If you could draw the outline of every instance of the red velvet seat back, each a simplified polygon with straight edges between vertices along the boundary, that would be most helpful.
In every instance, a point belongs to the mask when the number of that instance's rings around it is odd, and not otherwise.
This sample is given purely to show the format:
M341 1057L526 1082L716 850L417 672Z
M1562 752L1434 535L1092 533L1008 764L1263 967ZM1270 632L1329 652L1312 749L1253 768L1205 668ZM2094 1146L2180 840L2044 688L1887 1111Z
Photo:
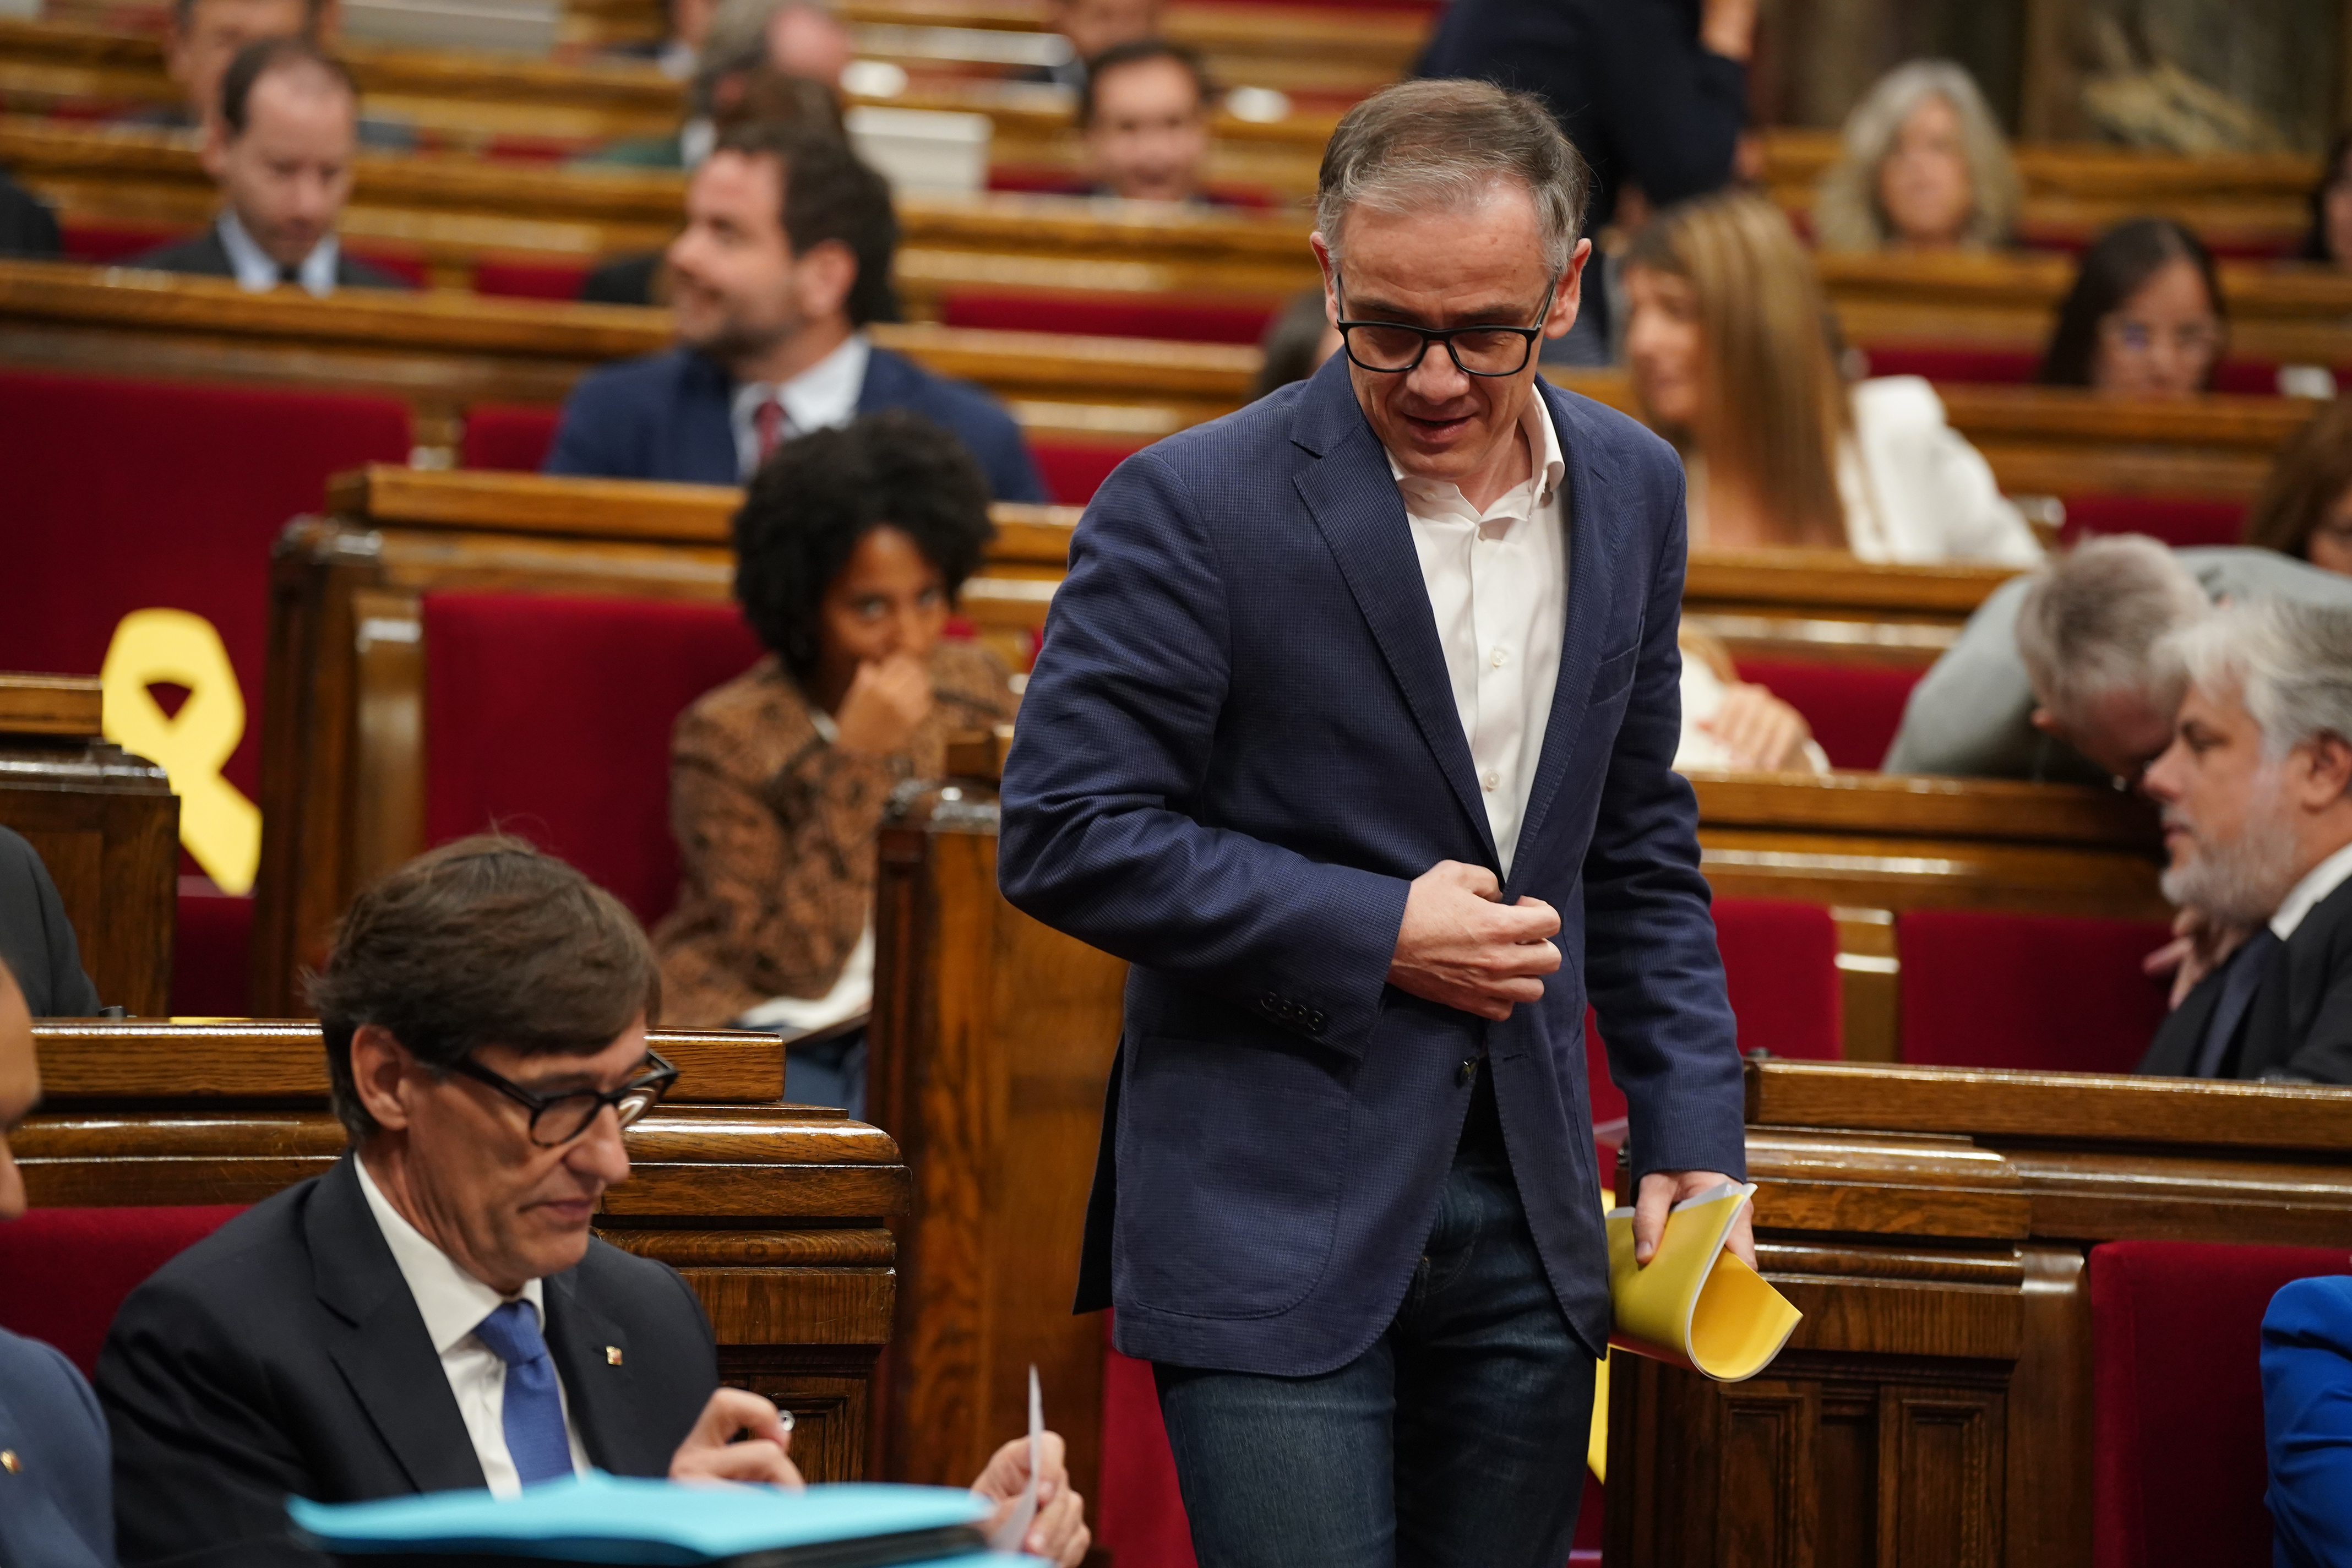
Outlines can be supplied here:
M473 291L485 296L541 299L565 301L578 300L590 269L586 264L517 258L488 258L477 261L473 274Z
M1840 769L1877 770L1893 741L1910 694L1926 669L1785 660L1742 659L1736 665L1741 679L1764 686L1802 713L1832 766Z
M1086 506L1111 471L1140 447L1138 443L1105 443L1071 440L1032 440L1030 449L1051 501L1061 505Z
M460 447L460 466L466 468L540 472L562 420L560 407L482 405L466 411Z
M426 831L433 844L497 826L520 835L563 857L615 894L649 925L672 907L679 883L668 816L668 759L672 729L679 713L701 695L748 669L763 652L733 605L509 595L427 595L425 599Z
M1826 907L1782 900L1717 899L1713 907L1729 999L1738 1021L1739 1046L1743 1052L1761 1048L1776 1057L1819 1060L1843 1059L1842 987L1836 964L1838 932ZM1596 1125L1621 1120L1627 1114L1626 1101L1610 1077L1594 1015L1588 1009L1586 1036L1589 1096ZM1604 1183L1612 1169L1606 1160L1601 1165Z
M1902 1056L1906 1062L2020 1069L2128 1073L2140 1059L2167 1010L2167 986L2142 974L2141 960L2170 937L2166 924L1975 911L1913 910L1897 915L1896 932L1900 965Z
M2096 494L2076 494L2062 498L2067 512L2062 536L2071 545L2088 536L2135 533L2148 535L2174 547L2235 544L2239 540L2248 510L2245 500L2188 497Z
M328 476L367 462L406 462L411 445L409 411L396 399L5 372L0 374L0 510L5 518L7 605L0 618L0 669L97 673L119 621L131 611L158 605L201 614L219 631L246 700L246 733L225 773L249 798L257 795L269 551L289 519L321 510Z
M2093 1531L2095 1568L2270 1568L2271 1521L2262 1500L2267 1481L2259 1359L2261 1322L2274 1292L2295 1279L2347 1272L2345 1250L2122 1240L2094 1247L2089 1262L2095 1382Z
M236 1017L250 1016L249 974L254 899L249 895L233 896L223 892L205 876L182 876L176 901L177 929L169 1005L174 1016Z
M92 1373L105 1335L122 1300L165 1262L241 1212L243 1205L36 1209L0 1228L0 1328L54 1345L87 1374Z

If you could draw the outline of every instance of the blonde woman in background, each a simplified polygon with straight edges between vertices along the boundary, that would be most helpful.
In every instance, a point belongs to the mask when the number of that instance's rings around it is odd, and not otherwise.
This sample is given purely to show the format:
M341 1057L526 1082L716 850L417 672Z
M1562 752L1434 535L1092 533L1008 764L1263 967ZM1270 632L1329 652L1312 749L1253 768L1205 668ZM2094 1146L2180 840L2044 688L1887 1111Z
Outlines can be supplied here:
M1813 214L1813 230L1823 251L1862 252L1900 248L1982 250L2004 247L2011 237L2021 199L2020 179L2008 143L1976 83L1964 68L1949 61L1926 60L1904 64L1882 78L1849 116L1843 132L1843 154L1822 176Z
M1847 550L1867 561L1917 563L1975 559L2031 566L2042 554L2025 521L2002 496L1984 458L1948 425L1940 400L1924 378L1888 377L1846 385L1832 350L1826 300L1810 258L1777 207L1760 196L1726 193L1664 211L1636 240L1625 258L1629 368L1642 416L1678 446L1688 471L1689 538L1694 548L1809 547Z

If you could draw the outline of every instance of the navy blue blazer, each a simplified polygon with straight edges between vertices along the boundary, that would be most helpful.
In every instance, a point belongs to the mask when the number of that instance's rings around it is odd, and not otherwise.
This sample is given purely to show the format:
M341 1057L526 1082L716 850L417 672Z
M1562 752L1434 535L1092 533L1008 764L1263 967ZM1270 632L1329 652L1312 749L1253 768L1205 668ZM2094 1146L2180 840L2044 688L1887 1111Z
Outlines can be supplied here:
M682 347L600 368L581 380L568 398L544 473L735 486L740 482L730 417L733 385L724 367L701 353ZM900 407L926 416L959 436L979 462L999 500L1042 503L1049 500L1014 421L987 393L977 387L933 375L899 354L874 346L856 409L860 415Z
M1560 911L1564 963L1542 999L1494 1026L1385 984L1411 879L1443 859L1499 867L1407 520L1386 459L1336 355L1316 376L1130 457L1103 485L1078 527L1024 699L1001 793L1000 885L1024 911L1132 963L1088 1229L1079 1310L1116 1302L1120 1349L1156 1361L1284 1375L1319 1373L1360 1354L1393 1318L1429 1228L1473 1093L1459 1068L1487 1055L1512 1166L1551 1284L1579 1336L1598 1354L1610 1327L1605 1240L1591 1134L1581 1026L1588 996L1599 1011L1630 1110L1633 1168L1745 1171L1739 1058L1697 852L1694 792L1670 767L1679 734L1677 627L1685 551L1682 469L1668 447L1629 419L1582 397L1542 388L1568 462L1569 595L1557 692L1504 900L1532 893Z
M0 1469L0 1562L11 1568L113 1568L115 1562L107 1429L92 1391L63 1354L46 1344L0 1330L0 1448L16 1456L16 1466Z
M2294 1280L2275 1293L2263 1318L2260 1357L2269 1479L2264 1500L2273 1522L2273 1568L2327 1568L2352 1561L2352 1278L2337 1275Z

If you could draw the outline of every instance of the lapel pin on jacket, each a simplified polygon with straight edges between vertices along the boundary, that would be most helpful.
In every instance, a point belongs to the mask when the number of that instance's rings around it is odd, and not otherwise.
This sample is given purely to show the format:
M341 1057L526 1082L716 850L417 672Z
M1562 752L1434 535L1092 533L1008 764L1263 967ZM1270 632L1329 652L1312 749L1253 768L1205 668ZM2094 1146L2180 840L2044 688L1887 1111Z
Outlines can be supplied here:
M612 1366L622 1366L625 1359L623 1350L617 1346L608 1345L604 1349L606 1363Z

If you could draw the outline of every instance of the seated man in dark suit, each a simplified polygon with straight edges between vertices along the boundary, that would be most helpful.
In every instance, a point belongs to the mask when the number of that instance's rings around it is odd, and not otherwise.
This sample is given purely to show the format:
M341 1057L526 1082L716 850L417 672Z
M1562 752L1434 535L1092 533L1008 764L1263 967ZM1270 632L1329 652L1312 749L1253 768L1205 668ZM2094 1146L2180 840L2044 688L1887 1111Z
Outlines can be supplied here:
M2162 884L2168 898L2200 910L2236 943L2161 1024L2139 1070L2144 1073L2352 1084L2352 612L2263 598L2228 605L2166 640L2158 662L2180 694L2174 741L2147 771L2142 786L2161 806L2170 861Z
M246 289L261 292L289 283L319 297L341 288L402 288L401 279L341 254L334 226L352 188L358 100L357 87L345 66L301 37L261 39L240 51L223 76L220 116L207 126L203 161L222 192L223 210L212 226L198 237L150 251L129 265L166 271L236 279Z
M0 1330L0 1561L14 1568L110 1568L115 1559L107 1473L107 1429L89 1388L63 1354L47 1345ZM41 1086L26 1005L5 964L0 963L0 1222L18 1217L26 1206L24 1184L8 1149L7 1135L37 1103Z
M998 500L1041 501L1047 499L1015 423L984 391L938 377L869 341L859 329L888 313L890 260L898 232L887 184L835 138L785 126L749 122L730 129L688 184L687 227L667 253L680 345L666 353L606 367L584 378L572 393L545 468L548 473L729 485L743 482L767 453L789 436L845 425L856 416L898 406L921 414L959 436L979 462Z
M799 1484L780 1414L764 1397L719 1385L714 1334L692 1290L674 1270L591 1237L591 1221L604 1190L630 1174L621 1131L656 1104L677 1074L647 1045L661 991L652 947L629 912L572 868L514 838L462 839L414 860L355 899L313 994L325 1036L333 1102L354 1146L330 1172L265 1201L177 1258L126 1300L101 1353L97 1384L113 1432L117 1531L126 1563L322 1563L288 1541L286 1497L337 1501L482 1487L501 1495L583 1471ZM1058 1553L1086 1542L1055 1444L1044 1480L1057 1494L1030 1540ZM1009 1500L1025 1482L1025 1441L991 1465L983 1489Z
M101 1001L80 964L76 936L49 872L31 845L16 832L0 826L0 963L14 972L33 1017L87 1017L98 1014Z

